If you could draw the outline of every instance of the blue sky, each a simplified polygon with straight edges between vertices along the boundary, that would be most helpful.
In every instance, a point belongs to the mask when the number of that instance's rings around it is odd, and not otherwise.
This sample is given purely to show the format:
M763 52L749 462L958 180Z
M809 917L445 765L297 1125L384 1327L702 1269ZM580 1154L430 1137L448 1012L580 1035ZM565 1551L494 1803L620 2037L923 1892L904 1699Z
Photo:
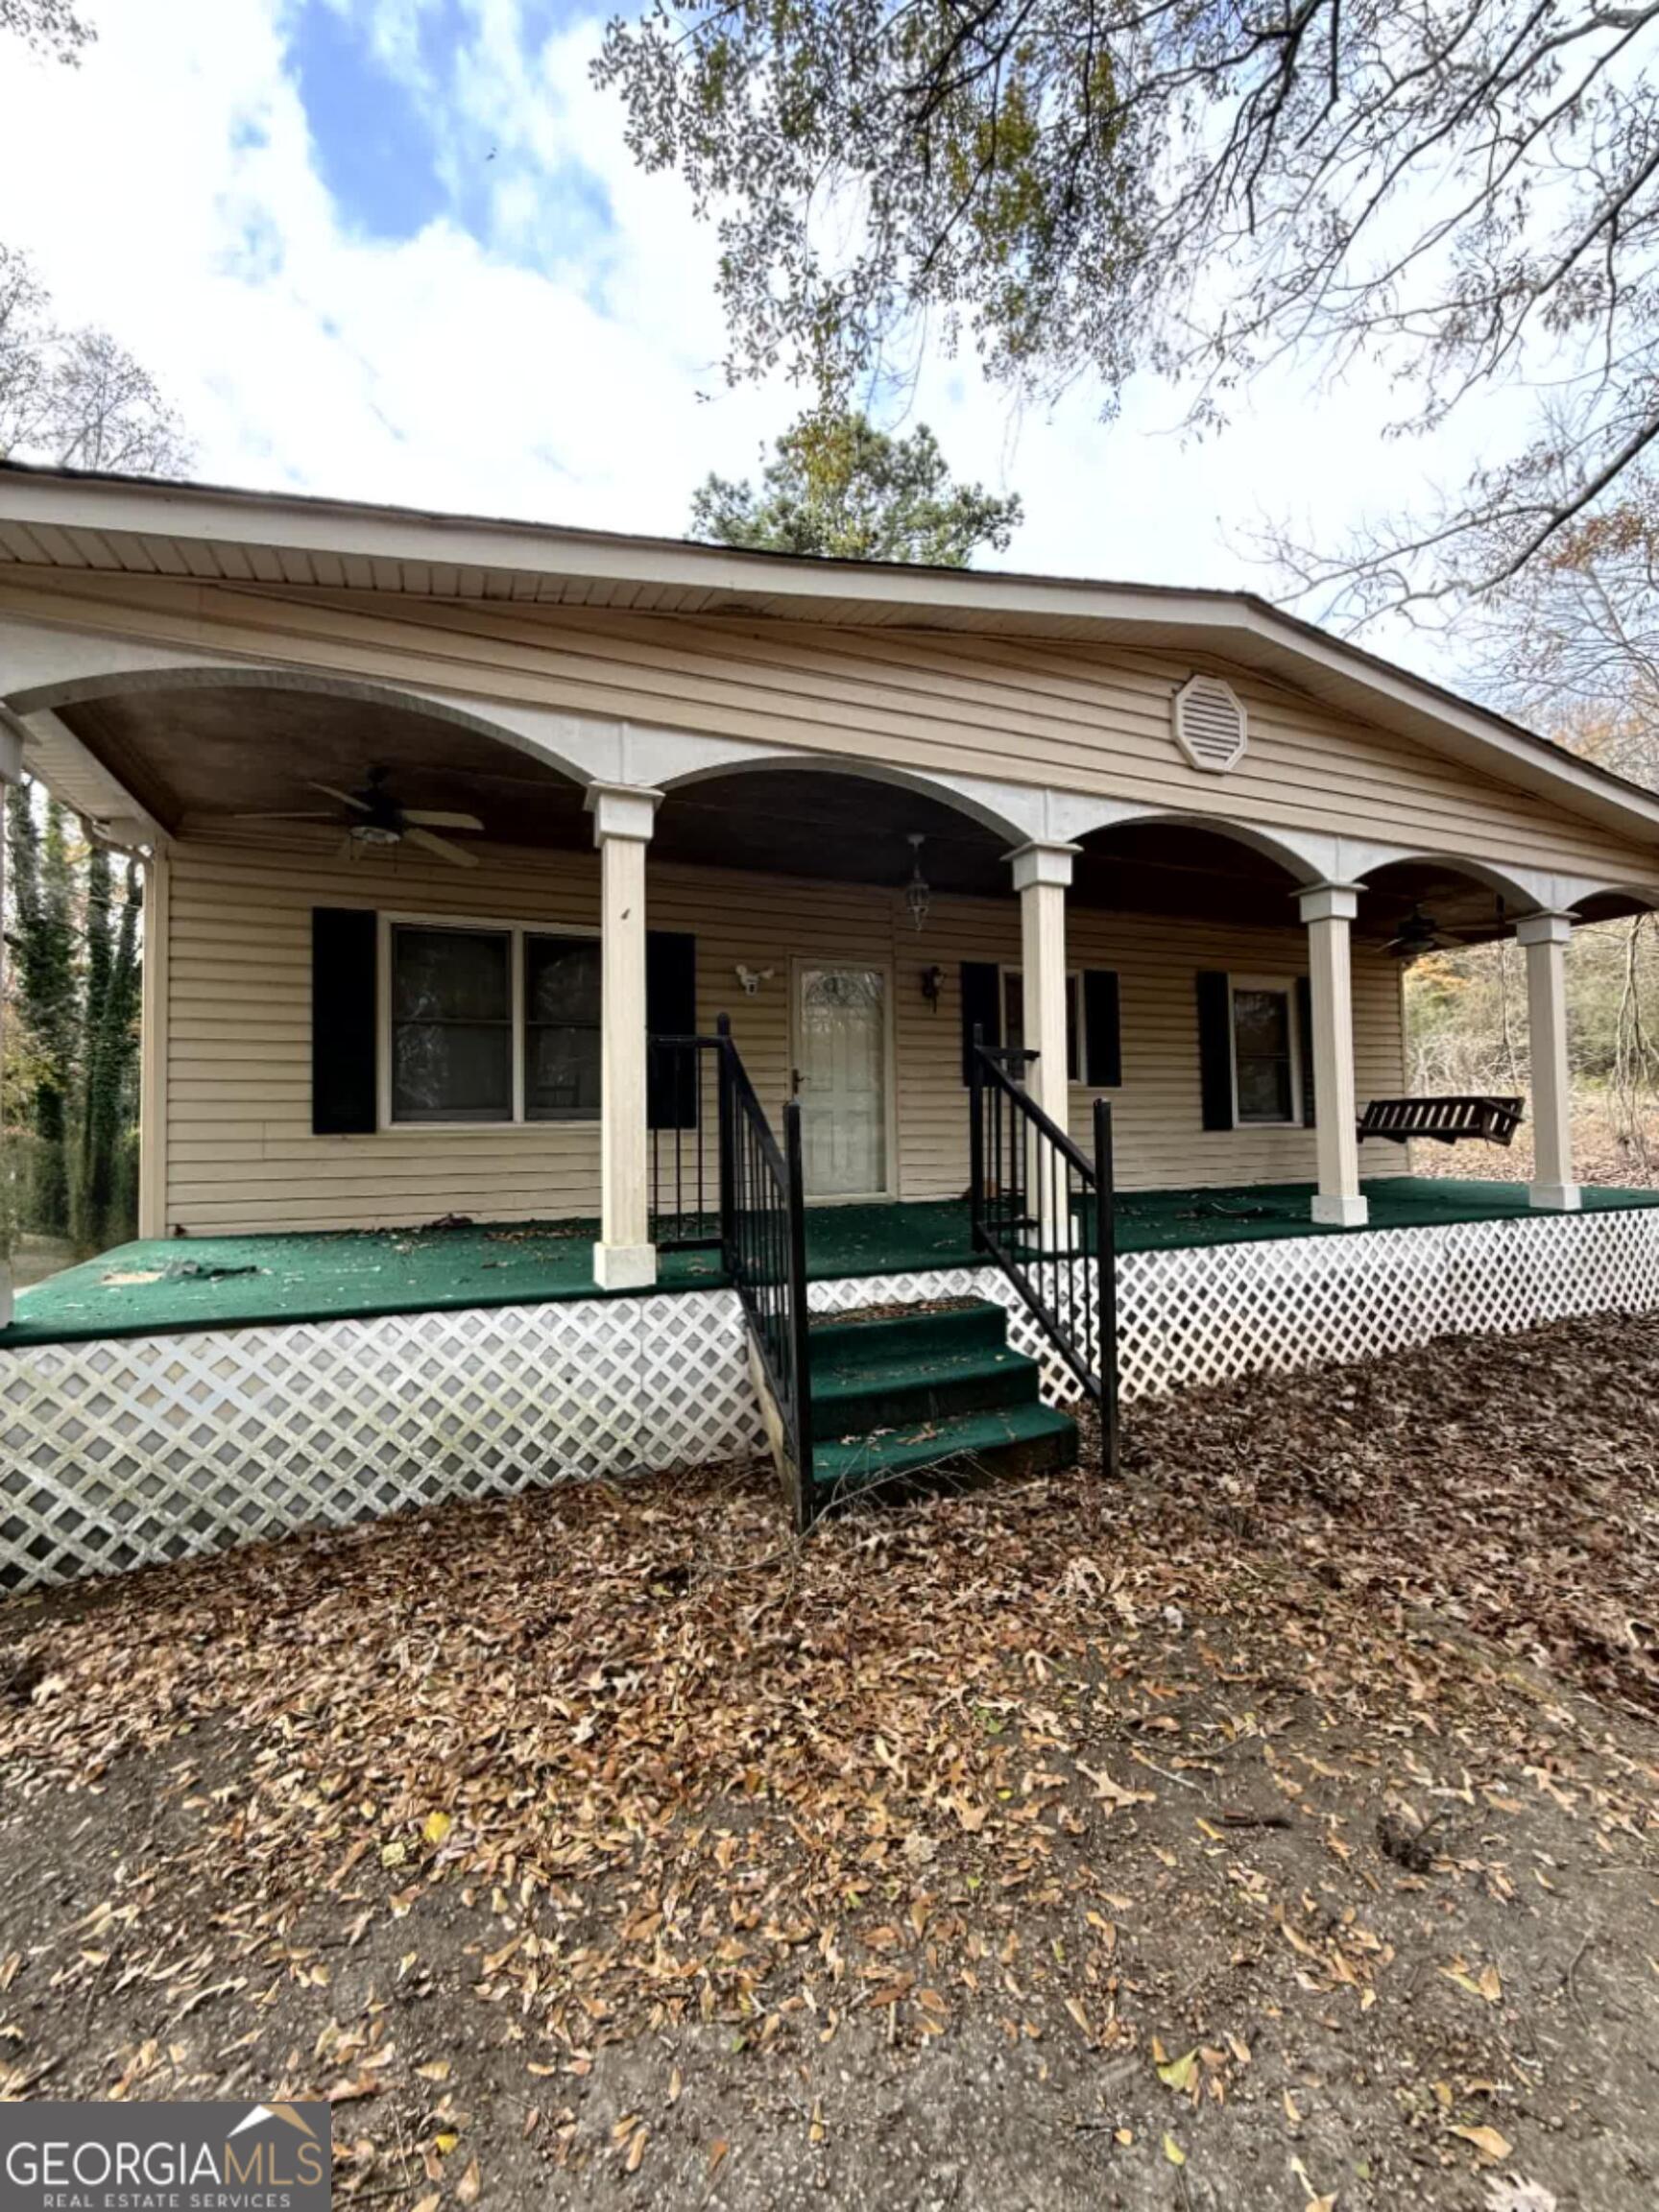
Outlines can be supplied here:
M692 489L709 469L745 473L801 403L790 386L726 388L713 283L716 246L672 176L644 177L627 155L618 107L589 84L604 12L544 0L94 0L100 38L77 70L17 61L0 151L4 235L33 253L65 314L109 326L162 380L195 437L202 478L666 534L685 529ZM1268 583L1247 556L1252 527L1273 514L1325 537L1408 495L1431 457L1378 436L1390 403L1381 382L1315 391L1283 378L1253 391L1226 433L1198 445L1182 439L1178 398L1149 384L1108 424L1087 387L1046 415L1021 415L964 360L926 357L899 425L928 421L959 472L1022 494L1027 520L1003 563L1011 567L1192 584ZM70 144L98 146L99 173L120 188L39 191Z
M408 239L447 210L451 197L440 169L438 143L427 113L414 91L378 57L368 22L325 0L303 0L287 39L294 79L316 149L318 172L348 227L370 238ZM433 9L420 35L420 58L439 84L448 81L463 29L456 5Z

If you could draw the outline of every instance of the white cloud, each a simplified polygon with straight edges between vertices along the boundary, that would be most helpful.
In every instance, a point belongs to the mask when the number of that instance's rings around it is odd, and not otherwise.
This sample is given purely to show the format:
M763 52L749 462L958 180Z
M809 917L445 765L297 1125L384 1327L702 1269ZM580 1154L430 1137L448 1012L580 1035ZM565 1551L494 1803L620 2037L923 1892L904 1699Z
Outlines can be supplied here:
M684 528L692 488L709 468L742 472L798 404L791 388L724 390L712 236L696 225L676 179L640 173L622 145L619 110L587 83L599 19L562 31L527 56L519 40L519 0L472 0L472 37L445 96L420 45L428 0L339 0L425 114L448 187L485 209L482 242L450 220L391 243L357 236L328 197L283 43L283 0L99 0L100 39L78 71L4 59L12 84L0 148L0 234L34 252L66 317L103 322L163 379L196 435L204 478L672 534ZM1022 492L1028 519L1007 559L1015 566L1172 582L1262 584L1240 549L1260 515L1294 513L1327 535L1409 492L1416 454L1380 441L1388 397L1379 381L1314 397L1283 379L1262 386L1227 435L1192 447L1168 433L1178 409L1162 390L1138 391L1113 425L1080 391L1046 418L1019 421L967 362L933 362L920 375L912 414L932 422L956 469ZM614 228L596 227L595 187Z
M642 529L678 530L703 468L743 463L786 405L751 397L712 427L695 394L720 343L706 250L671 180L638 179L616 142L608 180L624 226L609 255L617 311L600 312L578 276L516 265L448 222L398 243L354 237L324 190L299 93L284 70L278 0L171 0L163 14L142 0L103 0L99 39L81 70L34 69L0 145L0 203L12 211L5 235L34 252L64 316L106 323L166 383L198 439L200 473L209 478ZM572 115L568 135L549 122L548 166L599 144L576 42L550 51L547 85ZM527 110L538 94L528 78L515 95Z

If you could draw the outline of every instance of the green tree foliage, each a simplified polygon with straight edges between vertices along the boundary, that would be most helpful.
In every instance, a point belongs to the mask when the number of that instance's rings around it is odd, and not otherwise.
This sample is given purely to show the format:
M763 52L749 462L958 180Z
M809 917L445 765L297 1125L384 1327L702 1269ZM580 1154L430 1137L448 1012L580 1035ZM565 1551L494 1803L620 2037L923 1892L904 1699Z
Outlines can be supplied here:
M1503 448L1502 420L1480 418L1480 465L1441 513L1410 518L1308 577L1360 615L1424 589L1478 587L1515 569L1600 499L1658 433L1659 84L1649 59L1653 0L1626 9L1597 0L1290 0L1270 8L1139 0L651 0L638 18L610 24L596 80L621 93L636 158L679 173L718 230L732 373L767 373L780 364L840 395L920 333L974 349L992 375L1041 398L1086 373L1100 380L1108 411L1138 371L1181 380L1199 427L1220 420L1243 382L1287 354L1334 375L1359 356L1382 359L1402 395L1397 428L1429 431L1527 379L1537 412Z
M74 885L66 815L57 801L47 801L43 832L32 793L27 786L6 806L12 918L8 946L15 986L20 1046L27 1065L25 1124L34 1141L25 1159L26 1187L21 1201L22 1222L46 1234L66 1235L69 1223L67 1128L78 1035L77 933L74 917Z
M878 430L858 411L813 411L781 434L758 482L735 482L711 474L692 497L691 534L733 546L828 558L963 567L981 545L1003 551L1022 517L1019 495L998 496L977 484L954 483L933 432L924 424L902 438Z
M26 784L7 805L8 984L10 999L2 1096L9 1127L20 1133L12 1213L20 1228L93 1249L132 1233L140 972L140 882L135 863L128 863L117 894L108 851L81 841L65 809Z
M80 1249L97 1250L131 1234L130 1155L135 1123L140 975L138 950L141 882L136 862L128 858L121 900L115 899L110 854L95 845L88 857L85 876L86 954L80 1012L81 1063L77 1092L78 1172L72 1183L71 1235Z

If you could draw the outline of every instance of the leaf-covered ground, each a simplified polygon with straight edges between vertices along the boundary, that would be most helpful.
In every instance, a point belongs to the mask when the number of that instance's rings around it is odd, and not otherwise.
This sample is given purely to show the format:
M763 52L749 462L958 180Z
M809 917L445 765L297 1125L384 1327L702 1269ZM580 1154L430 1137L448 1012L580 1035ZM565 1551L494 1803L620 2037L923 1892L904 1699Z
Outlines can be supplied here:
M1649 1189L1659 1178L1659 1114L1644 1108L1638 1131L1629 1114L1606 1089L1579 1085L1574 1106L1572 1144L1575 1172L1582 1184L1625 1189ZM1409 1147L1410 1172L1417 1176L1528 1181L1533 1171L1533 1132L1529 1118L1524 1118L1509 1146L1463 1142L1446 1145L1420 1140ZM1500 1082L1494 1087L1501 1092L1524 1089L1524 1085Z
M0 1611L0 2082L9 2096L330 2096L336 2107L336 2201L394 2206L1032 2206L1635 2212L1659 2195L1659 1755L1651 1630L1659 1323L1602 1320L1134 1407L1121 1482L1079 1475L842 1518L798 1548L760 1469L561 1490L278 1544Z

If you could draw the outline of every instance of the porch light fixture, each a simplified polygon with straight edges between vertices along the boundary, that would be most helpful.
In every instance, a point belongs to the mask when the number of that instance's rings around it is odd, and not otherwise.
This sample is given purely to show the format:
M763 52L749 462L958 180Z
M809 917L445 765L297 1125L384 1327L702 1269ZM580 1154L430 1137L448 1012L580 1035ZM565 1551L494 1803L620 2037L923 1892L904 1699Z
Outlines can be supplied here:
M903 896L913 926L918 933L924 928L930 910L931 891L922 869L921 849L925 841L925 833L911 832L906 838L913 851L913 869Z
M947 972L941 965L933 964L921 971L921 987L922 997L933 1013L937 1014Z

